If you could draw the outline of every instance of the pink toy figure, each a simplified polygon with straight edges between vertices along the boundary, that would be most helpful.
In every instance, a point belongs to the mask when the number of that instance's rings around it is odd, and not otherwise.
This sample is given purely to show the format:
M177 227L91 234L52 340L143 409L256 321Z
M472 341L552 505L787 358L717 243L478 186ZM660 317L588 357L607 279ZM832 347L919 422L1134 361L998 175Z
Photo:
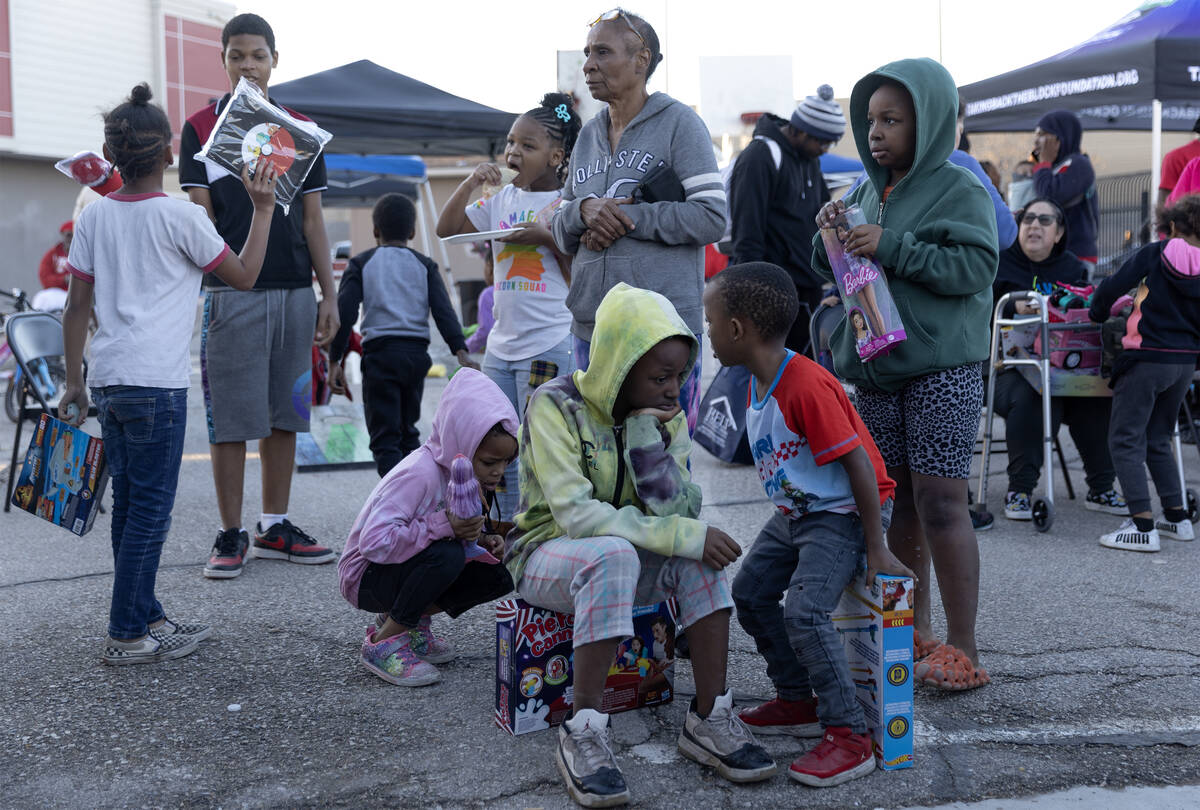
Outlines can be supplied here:
M481 492L471 462L464 455L458 454L451 463L450 479L446 493L447 504L451 512L461 520L479 516L483 510Z

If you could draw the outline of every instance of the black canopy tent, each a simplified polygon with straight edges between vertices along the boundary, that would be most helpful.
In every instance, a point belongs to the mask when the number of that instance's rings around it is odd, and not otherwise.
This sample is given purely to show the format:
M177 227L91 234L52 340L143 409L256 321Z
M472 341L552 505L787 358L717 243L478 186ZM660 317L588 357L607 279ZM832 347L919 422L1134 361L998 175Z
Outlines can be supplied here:
M271 95L274 100L314 118L323 128L334 134L333 148L342 153L373 154L416 154L424 157L446 155L493 155L499 151L516 116L457 96L380 66L368 60L362 60L272 86Z
M493 155L501 150L516 116L452 94L365 60L360 60L271 87L272 99L315 119L319 125L334 135L329 147L344 156L390 156L403 155L432 156ZM397 182L415 182L420 226L427 252L438 251L443 269L454 288L449 256L444 244L432 236L432 224L438 220L432 193L423 165L417 177L412 172L346 165L330 174L332 197L358 197L342 204L366 203L363 180L379 174L377 190L405 190L392 188ZM346 188L332 188L337 183Z

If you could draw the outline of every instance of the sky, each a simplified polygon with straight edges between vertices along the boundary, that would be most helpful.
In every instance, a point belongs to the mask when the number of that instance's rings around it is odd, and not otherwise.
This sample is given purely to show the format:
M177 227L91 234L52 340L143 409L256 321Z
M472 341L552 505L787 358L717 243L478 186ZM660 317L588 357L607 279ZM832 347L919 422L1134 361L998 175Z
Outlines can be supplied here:
M645 17L659 34L665 59L649 85L694 106L700 103L700 59L709 56L782 55L792 57L792 93L798 98L814 93L818 84L830 83L838 97L847 97L856 79L890 60L916 56L939 58L961 86L1049 57L1083 41L1138 7L1138 0L1009 0L1003 3L956 0L840 0L823 3L775 0L629 0L628 9ZM271 82L278 83L364 58L455 94L514 113L534 107L543 93L556 89L557 50L582 50L590 21L609 6L578 0L499 3L482 0L403 0L338 0L334 3L290 0L261 0L237 9L262 14L275 28L279 61Z

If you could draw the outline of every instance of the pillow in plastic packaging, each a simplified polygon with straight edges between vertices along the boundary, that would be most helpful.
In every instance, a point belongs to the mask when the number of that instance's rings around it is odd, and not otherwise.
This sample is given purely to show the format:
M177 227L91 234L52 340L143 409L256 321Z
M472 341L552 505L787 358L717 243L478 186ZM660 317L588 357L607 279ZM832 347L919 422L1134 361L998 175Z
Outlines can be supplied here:
M298 119L269 101L256 84L242 77L202 149L195 157L215 164L240 177L244 165L248 165L252 176L262 161L268 161L276 167L279 177L276 188L276 198L286 213L291 203L300 192L305 179L332 135L312 122Z

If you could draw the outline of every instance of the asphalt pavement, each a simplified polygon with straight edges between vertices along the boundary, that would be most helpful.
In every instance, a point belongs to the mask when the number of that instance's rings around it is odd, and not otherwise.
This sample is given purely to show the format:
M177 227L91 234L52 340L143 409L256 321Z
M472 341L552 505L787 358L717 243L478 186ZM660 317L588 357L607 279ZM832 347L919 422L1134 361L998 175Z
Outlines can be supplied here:
M336 568L255 559L238 579L214 581L200 575L218 527L197 377L193 377L186 448L175 511L158 578L158 592L170 616L213 623L216 633L189 657L160 665L108 668L99 662L112 579L107 515L82 539L24 513L0 514L0 695L0 807L272 807L571 808L553 763L554 731L511 737L493 725L495 621L488 607L437 624L460 650L438 685L414 690L392 686L363 670L356 658L368 616L349 607L338 594ZM1057 520L1050 534L999 517L995 528L978 536L983 560L978 642L992 685L956 695L917 687L914 768L876 774L832 789L811 789L792 783L781 772L811 741L763 739L782 766L780 775L756 786L734 786L679 755L674 746L693 687L689 664L678 663L676 703L614 716L615 749L633 792L633 807L902 807L990 801L986 807L1196 806L1200 799L1200 603L1196 589L1200 544L1165 541L1159 555L1102 549L1095 539L1120 521L1066 499L1059 478ZM377 475L363 470L296 475L290 518L313 536L339 549ZM748 546L771 511L752 468L725 466L697 448L692 469L705 494L704 518ZM734 621L728 681L742 705L772 696L762 659ZM259 465L252 455L247 469L246 523L257 518ZM445 380L428 380L423 425L431 418ZM0 418L0 464L6 464L12 445L12 425ZM992 463L993 511L1004 486L1002 455ZM1188 481L1200 482L1200 454L1185 445ZM1082 486L1080 461L1063 430L1072 476ZM443 346L436 346L435 360L452 363Z

